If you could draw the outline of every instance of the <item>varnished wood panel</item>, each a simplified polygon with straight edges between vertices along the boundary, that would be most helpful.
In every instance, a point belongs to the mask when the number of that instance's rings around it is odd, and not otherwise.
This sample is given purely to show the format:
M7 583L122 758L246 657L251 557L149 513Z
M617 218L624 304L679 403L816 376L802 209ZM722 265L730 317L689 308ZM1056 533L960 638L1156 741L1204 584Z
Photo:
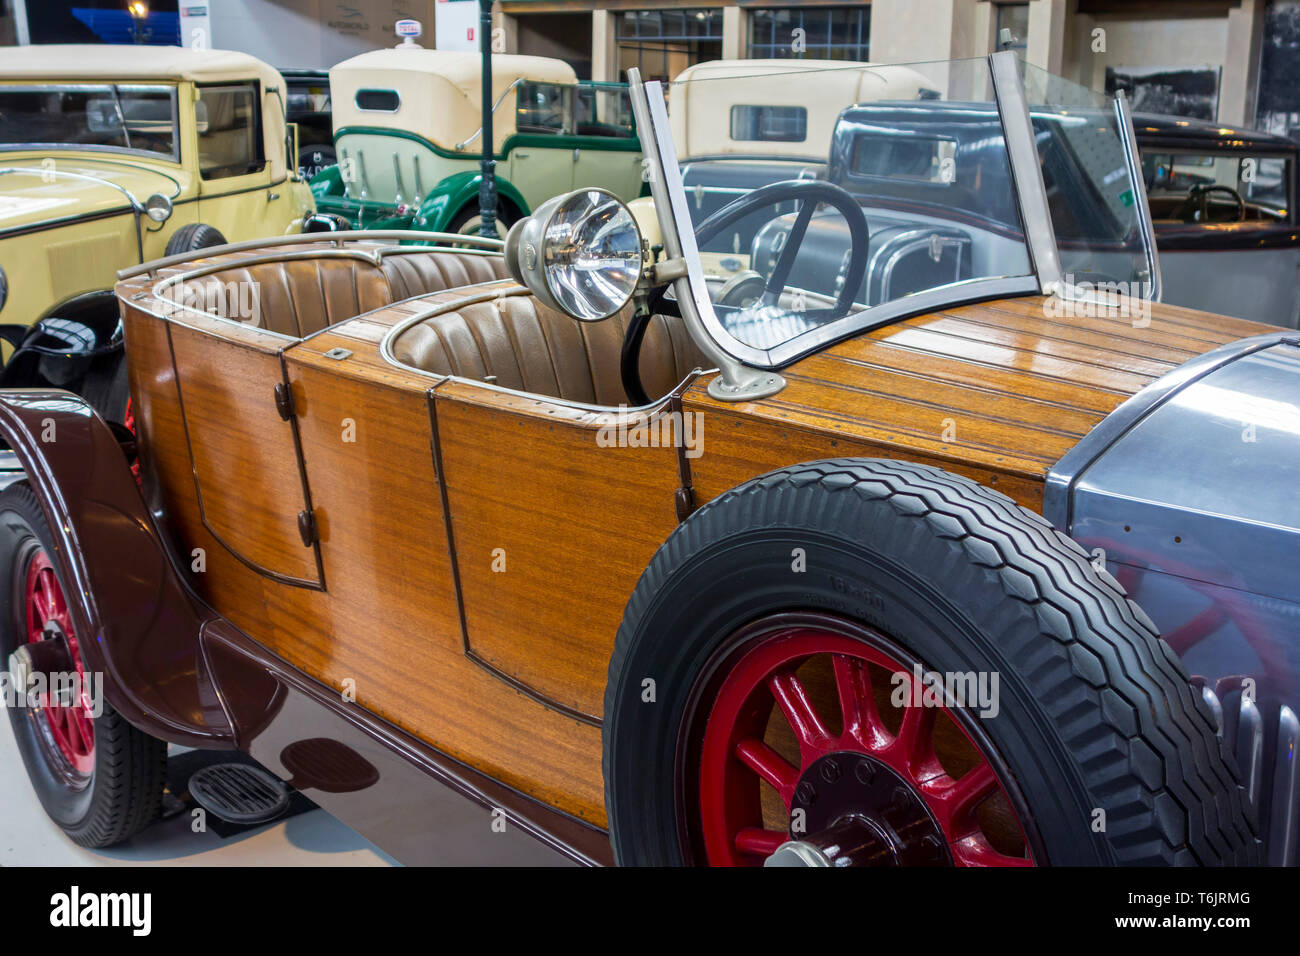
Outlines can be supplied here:
M788 386L776 395L755 403L715 403L699 382L686 394L686 408L705 413L704 456L691 467L698 501L705 501L758 473L809 459L855 455L890 457L931 463L997 487L1034 510L1041 508L1042 484L1048 470L1109 412L1148 384L1189 359L1229 341L1267 331L1267 326L1154 304L1149 318L1053 316L1040 296L949 309L896 323L835 345L784 370Z
M188 442L204 523L230 551L263 571L301 582L321 583L315 550L303 544L298 525L298 513L307 508L292 426L277 413L273 387L284 378L279 354L235 343L174 324L168 328Z
M679 483L677 455L674 447L601 447L597 441L602 424L589 414L451 382L434 391L443 464L462 585L470 650L484 661L548 699L592 718L600 718L610 652L624 606L643 568L676 524L674 496Z

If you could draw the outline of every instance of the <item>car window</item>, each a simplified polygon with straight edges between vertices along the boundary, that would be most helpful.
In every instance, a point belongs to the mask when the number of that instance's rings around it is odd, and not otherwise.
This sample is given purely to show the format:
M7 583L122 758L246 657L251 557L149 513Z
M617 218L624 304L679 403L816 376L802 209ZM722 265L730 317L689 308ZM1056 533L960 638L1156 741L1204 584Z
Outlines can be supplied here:
M546 133L559 134L565 132L564 85L549 83L525 82L518 87L516 129L522 133Z
M957 141L949 138L918 136L882 136L859 133L854 140L850 164L853 175L888 177L916 180L929 183L947 185L956 182Z
M1266 207L1263 211L1285 214L1288 203L1288 184L1290 180L1290 162L1284 157L1268 156L1239 151L1216 153L1161 152L1144 150L1142 154L1143 172L1149 195L1153 201L1168 198L1185 199L1194 188L1219 186L1235 191L1247 202ZM1214 197L1216 202L1232 200L1226 192Z
M71 148L113 149L178 159L174 88L165 86L60 84L56 86L0 88L0 146L35 145Z
M265 165L255 83L200 87L200 99L196 105L201 177L209 180L244 175L261 169Z
M738 104L732 106L730 112L730 135L733 140L753 142L803 142L807 137L808 116L807 109L801 106L771 106Z
M587 86L579 86L575 92L575 131L580 135L585 135L629 138L634 135L633 119L629 93L626 87L615 87L607 88Z

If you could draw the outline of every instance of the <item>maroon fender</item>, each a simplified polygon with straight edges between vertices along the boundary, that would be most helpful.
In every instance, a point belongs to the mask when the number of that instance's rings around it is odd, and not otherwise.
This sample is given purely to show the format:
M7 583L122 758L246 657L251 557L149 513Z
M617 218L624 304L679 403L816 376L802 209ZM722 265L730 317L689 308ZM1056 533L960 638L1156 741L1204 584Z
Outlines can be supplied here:
M118 441L111 430L83 399L65 390L0 391L0 433L18 457L55 537L55 560L70 598L71 610L87 668L103 674L105 699L133 725L163 740L198 748L233 749L237 740L200 644L202 629L217 616L192 593L147 508Z

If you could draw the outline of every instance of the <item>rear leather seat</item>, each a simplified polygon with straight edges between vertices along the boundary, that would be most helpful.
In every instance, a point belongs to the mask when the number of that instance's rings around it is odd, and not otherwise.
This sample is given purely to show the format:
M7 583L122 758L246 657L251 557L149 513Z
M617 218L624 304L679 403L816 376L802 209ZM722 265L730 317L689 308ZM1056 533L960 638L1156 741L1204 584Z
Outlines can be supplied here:
M620 376L621 348L631 309L597 323L582 323L521 293L439 314L406 330L393 345L396 358L405 364L437 374L447 374L564 400L607 406L629 404ZM379 266L363 258L324 255L231 267L169 288L166 295L203 311L293 337L302 337L396 301L508 277L503 258L439 250L435 252L387 253ZM666 394L694 368L707 366L678 317L654 316L646 332L639 360L644 391L657 398ZM248 291L255 290L255 316L241 314L249 301Z
M509 277L503 258L448 251L386 254L378 267L366 259L325 255L235 266L170 287L168 297L223 318L246 322L284 335L302 337L396 301L471 284ZM255 304L254 315L248 315L250 302Z
M629 404L620 376L621 348L631 309L600 322L585 323L545 306L530 295L517 295L474 304L434 316L410 328L394 341L394 355L400 362L437 374L450 374L476 381L487 381L502 387L584 403L609 406ZM643 389L654 398L664 396L693 369L708 367L678 317L655 316L647 329L639 358Z

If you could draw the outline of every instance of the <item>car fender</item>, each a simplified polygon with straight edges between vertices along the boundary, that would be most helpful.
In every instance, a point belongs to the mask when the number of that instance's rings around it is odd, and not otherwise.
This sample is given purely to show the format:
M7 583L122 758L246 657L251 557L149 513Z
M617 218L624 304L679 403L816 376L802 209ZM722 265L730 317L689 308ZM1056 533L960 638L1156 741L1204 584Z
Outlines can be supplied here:
M465 170L451 175L438 182L422 201L417 218L426 220L423 228L433 231L445 231L458 212L470 203L476 203L481 179L480 172ZM517 208L522 216L530 213L529 205L518 190L504 177L497 175L494 180L499 198L507 200Z
M312 177L308 184L312 196L317 199L327 196L340 196L344 194L342 175L340 166L334 165L325 168Z
M0 434L18 457L55 538L55 560L68 594L75 628L84 637L78 642L88 671L102 674L104 698L131 723L149 734L174 743L209 749L233 749L237 738L221 697L212 679L201 640L204 628L221 622L189 589L141 494L116 435L83 398L67 391L23 389L0 391Z

